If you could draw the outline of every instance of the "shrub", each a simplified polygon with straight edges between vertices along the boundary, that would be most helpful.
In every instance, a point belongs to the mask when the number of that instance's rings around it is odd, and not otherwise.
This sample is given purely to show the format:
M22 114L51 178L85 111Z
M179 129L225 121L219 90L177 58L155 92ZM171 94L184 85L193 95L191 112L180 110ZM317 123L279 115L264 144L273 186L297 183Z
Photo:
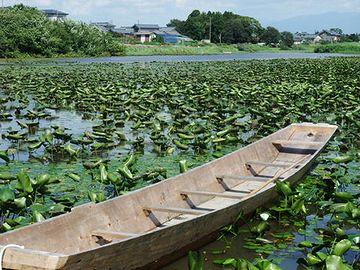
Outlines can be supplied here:
M17 5L10 8L4 9L0 11L0 25L2 26L0 30L0 57L17 57L22 55L37 56L44 56L48 57L66 54L74 54L94 56L103 55L115 55L124 54L125 50L121 43L109 33L105 33L95 27L92 27L84 23L70 21L52 21L47 18L44 13L36 9L22 5Z

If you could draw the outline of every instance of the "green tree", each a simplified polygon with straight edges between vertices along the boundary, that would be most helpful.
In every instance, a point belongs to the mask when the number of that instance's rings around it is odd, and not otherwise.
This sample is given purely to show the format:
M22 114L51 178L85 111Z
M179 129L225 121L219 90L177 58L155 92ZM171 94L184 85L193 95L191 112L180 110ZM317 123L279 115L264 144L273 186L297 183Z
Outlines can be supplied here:
M279 43L281 36L280 32L275 28L270 26L266 28L262 34L261 39L261 41L265 42L268 45L275 44Z
M183 33L184 29L185 22L177 19L173 19L166 25L169 27L175 27L176 30Z
M258 42L261 33L263 28L259 22L255 19L250 17L242 16L227 11L222 14L221 12L201 12L198 10L193 10L185 22L173 18L167 26L175 26L180 33L188 36L196 40L208 39L210 35L210 25L211 27L211 42L218 43L224 42L229 43Z
M105 33L98 29L89 25L68 20L64 22L58 21L52 21L47 18L44 13L36 9L22 5L16 5L16 6L0 10L0 57L14 57L26 55L37 56L35 55L51 57L60 54L74 53L77 54L95 56L104 54L111 55L120 54L124 52L124 48L120 42L109 33Z
M281 36L280 41L283 46L288 47L289 47L289 48L293 46L294 42L294 38L292 33L285 31L281 33Z

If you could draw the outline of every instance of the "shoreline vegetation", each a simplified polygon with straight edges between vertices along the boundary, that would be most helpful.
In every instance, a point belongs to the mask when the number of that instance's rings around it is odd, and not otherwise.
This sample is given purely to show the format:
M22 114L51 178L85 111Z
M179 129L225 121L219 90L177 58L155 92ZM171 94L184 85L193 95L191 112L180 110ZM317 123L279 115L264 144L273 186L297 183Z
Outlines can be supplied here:
M360 54L360 43L356 42L340 42L342 43L322 44L307 44L295 45L291 48L282 49L282 48L256 44L216 44L180 45L156 44L125 44L123 53L117 55L113 55L107 52L97 55L89 55L82 53L70 53L53 55L49 57L29 55L23 55L13 58L0 58L0 63L5 62L18 62L24 60L56 59L63 58L75 58L98 57L123 56L143 56L166 55L209 55L230 54L253 53L263 52L280 53L286 52L289 53L332 53L355 54Z
M54 55L50 57L23 55L13 58L0 58L0 63L12 62L14 63L29 60L47 60L63 58L75 58L98 57L123 56L138 56L171 55L208 55L233 54L267 52L274 53L281 53L285 52L290 53L332 53L355 54L360 54L360 43L354 42L343 42L345 43L321 44L313 44L295 45L291 48L284 49L277 47L273 47L265 45L251 44L242 44L230 45L226 44L218 45L220 44L192 45L184 45L146 44L131 44L124 45L124 53L117 55L112 55L108 53L104 53L97 55L88 55L81 53L71 53Z

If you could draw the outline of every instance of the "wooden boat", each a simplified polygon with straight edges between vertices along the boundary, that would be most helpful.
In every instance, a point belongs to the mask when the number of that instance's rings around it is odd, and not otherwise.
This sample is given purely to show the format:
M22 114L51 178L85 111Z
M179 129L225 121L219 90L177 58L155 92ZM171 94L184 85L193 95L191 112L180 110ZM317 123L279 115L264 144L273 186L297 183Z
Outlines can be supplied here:
M73 209L70 213L0 235L0 249L5 247L1 266L7 269L133 269L141 268L148 269L158 269L163 261L174 255L179 255L193 244L234 221L242 210L245 214L251 213L258 207L271 203L277 197L274 180L288 181L293 183L301 179L309 169L316 158L336 131L336 125L303 123L291 125L269 136L228 155L185 173L156 184L99 204L90 203ZM13 247L13 243L22 247Z

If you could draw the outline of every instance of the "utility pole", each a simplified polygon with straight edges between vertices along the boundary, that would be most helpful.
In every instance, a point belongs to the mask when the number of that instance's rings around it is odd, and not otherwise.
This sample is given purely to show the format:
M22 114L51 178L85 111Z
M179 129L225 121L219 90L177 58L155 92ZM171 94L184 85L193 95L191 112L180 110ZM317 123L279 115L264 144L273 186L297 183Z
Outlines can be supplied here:
M210 16L210 20L209 33L209 40L211 44L212 27L212 19Z
M0 7L4 8L4 0L2 0L2 6Z

